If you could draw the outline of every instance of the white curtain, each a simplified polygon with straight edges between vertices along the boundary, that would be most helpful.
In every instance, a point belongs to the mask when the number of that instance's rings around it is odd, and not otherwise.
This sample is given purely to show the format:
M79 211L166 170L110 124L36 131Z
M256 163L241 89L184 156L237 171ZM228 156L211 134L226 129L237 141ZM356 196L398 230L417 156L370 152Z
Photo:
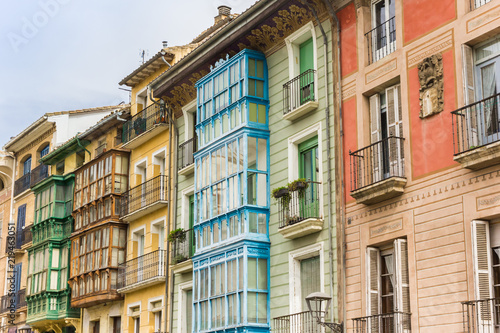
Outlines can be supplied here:
M483 98L487 98L496 95L496 89L495 68L495 64L491 64L482 68L481 71L482 82ZM487 135L497 132L491 127L497 125L492 123L494 117L496 120L496 115L492 113L496 111L496 99L492 99L484 103L484 117L486 133Z
M384 258L388 273L390 274L390 280L394 291L395 287L395 283L394 268L394 262L393 255L389 255L382 257Z

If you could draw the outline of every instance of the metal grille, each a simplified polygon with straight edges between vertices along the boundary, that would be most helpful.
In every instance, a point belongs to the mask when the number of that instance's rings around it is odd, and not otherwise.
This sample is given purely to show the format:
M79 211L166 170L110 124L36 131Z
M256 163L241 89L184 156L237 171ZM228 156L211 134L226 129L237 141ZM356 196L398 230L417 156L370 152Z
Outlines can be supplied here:
M396 40L395 17L393 17L385 22L374 28L365 34L366 40L367 38L368 62L369 64L373 63L379 60L388 55L396 50Z
M353 332L356 333L400 333L398 332L411 333L411 314L402 312L395 312L393 313L381 314L364 317L356 318L353 319Z
M197 142L196 138L192 138L179 145L178 156L178 169L180 170L194 163L193 153L197 151Z
M31 173L30 187L32 187L39 183L41 181L49 177L49 166L47 165L41 164L32 170Z
M14 196L16 196L22 193L30 188L31 176L31 172L24 175L14 182Z
M158 124L167 122L166 111L156 104L152 104L135 115L123 125L122 140L123 143L127 143L138 136L148 131Z
M302 105L308 102L316 100L315 95L315 80L316 70L310 69L306 71L283 85L283 95L284 107L283 114L285 115L296 109Z
M130 260L118 266L118 273L117 288L119 289L144 281L157 277L166 277L166 250L158 250Z
M313 312L306 311L298 313L275 318L273 320L273 327L272 331L279 333L323 333L326 331L322 327L312 315ZM324 317L323 312L322 313L320 317Z
M194 252L193 250L195 238L193 229L189 229L184 231L183 237L177 237L171 244L172 248L171 253L171 264L176 264L187 260L191 258Z
M466 302L462 302L463 318L463 331L470 333L491 333L500 331L500 298L491 298L489 299L468 301Z
M146 207L157 202L166 200L167 186L167 176L160 175L145 182L131 189L123 194L121 200L121 216L124 216Z
M305 184L306 188L300 188L294 191L289 191L288 195L278 199L278 209L280 222L279 227L282 228L302 221L309 218L321 218L319 206L320 194L320 182L306 181Z

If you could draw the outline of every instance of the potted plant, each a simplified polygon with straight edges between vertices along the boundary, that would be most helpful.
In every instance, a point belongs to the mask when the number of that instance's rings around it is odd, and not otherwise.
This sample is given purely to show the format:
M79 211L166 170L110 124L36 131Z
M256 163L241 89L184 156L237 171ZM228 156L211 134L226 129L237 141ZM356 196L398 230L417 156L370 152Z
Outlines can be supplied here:
M272 196L276 199L277 199L289 194L289 190L288 187L284 186L280 187L279 187L272 190Z
M296 180L289 183L288 186L289 191L296 191L305 190L309 185L305 178L300 178Z
M187 234L183 228L179 228L174 230L173 230L169 233L168 240L170 242L172 242L177 241L181 243L185 241L186 239L186 234Z
M188 258L184 255L182 254L179 254L175 255L172 259L172 263L170 264L174 265L181 262L186 260Z

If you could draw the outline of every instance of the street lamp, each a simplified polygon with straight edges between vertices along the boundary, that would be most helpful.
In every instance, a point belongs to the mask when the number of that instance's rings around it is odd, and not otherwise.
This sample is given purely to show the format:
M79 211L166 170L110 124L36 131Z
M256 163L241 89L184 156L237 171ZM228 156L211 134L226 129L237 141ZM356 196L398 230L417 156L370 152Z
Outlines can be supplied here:
M343 323L331 323L323 321L323 317L326 318L329 307L331 303L332 298L328 295L324 293L320 292L315 292L310 294L305 298L308 308L311 313L312 317L316 320L319 325L330 328L334 332L343 333Z
M26 324L25 324L17 329L17 331L20 333L31 333L32 331L30 326Z

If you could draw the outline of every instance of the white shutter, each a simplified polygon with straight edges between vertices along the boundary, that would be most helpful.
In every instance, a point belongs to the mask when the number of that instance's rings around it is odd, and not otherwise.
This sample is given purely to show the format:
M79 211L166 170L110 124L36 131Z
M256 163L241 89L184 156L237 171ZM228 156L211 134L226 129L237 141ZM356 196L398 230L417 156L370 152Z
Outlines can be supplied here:
M471 104L475 102L475 93L474 70L473 50L470 46L463 44L462 47L464 91L464 106ZM461 131L463 135L468 135L468 138L459 138L460 142L466 142L466 146L461 148L467 150L471 146L478 146L478 135L477 116L475 112L468 112L466 115L466 126L462 126L458 129L469 129L466 131ZM457 120L457 122L461 120Z
M402 110L401 112L399 85L397 85L386 89L387 111L387 115L388 137L402 137L402 119L401 121ZM401 153L402 149L402 144L400 140L392 138L388 142L387 146L389 150L389 169L390 176L398 176L402 175L402 165L403 165Z
M487 221L473 220L472 225L473 254L474 266L475 298L478 300L485 300L493 297L491 262L491 252L489 232L489 224ZM493 323L492 309L489 302L480 303L480 304L477 310L478 324L484 327L490 327Z
M370 122L371 140L371 144L375 143L381 140L381 134L380 105L380 97L378 93L370 97ZM382 173L381 169L382 161L382 153L380 144L372 146L370 159L366 159L365 163L373 162L373 178L371 182L368 177L367 182L372 183L382 180ZM365 170L369 170L369 168L365 168Z
M380 290L380 253L379 249L371 247L367 247L367 255L366 259L367 263L366 273L367 279L367 316L375 315L380 314L381 305ZM373 320L368 322L368 327L370 328L370 332L375 333L379 332L379 324L378 320Z
M394 242L395 264L395 311L404 313L395 317L395 326L397 332L410 332L411 329L410 316L406 314L410 314L410 298L408 264L408 251L407 240L403 239L396 239Z

